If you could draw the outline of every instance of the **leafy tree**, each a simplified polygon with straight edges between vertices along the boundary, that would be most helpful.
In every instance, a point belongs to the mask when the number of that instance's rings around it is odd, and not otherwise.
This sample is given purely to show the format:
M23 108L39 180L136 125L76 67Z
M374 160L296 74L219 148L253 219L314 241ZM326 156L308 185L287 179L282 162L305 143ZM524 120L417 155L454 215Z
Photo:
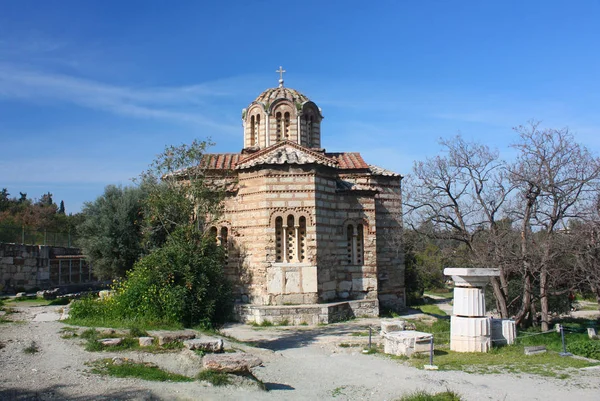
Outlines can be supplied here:
M159 154L147 170L140 175L139 181L146 189L148 193L145 203L147 219L146 224L147 244L148 248L157 247L165 243L167 238L179 227L191 226L200 231L205 231L207 223L215 219L220 213L220 206L224 192L221 187L221 183L216 180L207 181L202 167L202 158L205 151L213 143L195 140L190 145L183 144L179 146L168 146L163 153Z
M3 188L0 192L0 212L4 211L8 209L11 203L11 201L9 197L10 195L8 192L7 188Z
M105 278L123 277L127 270L131 269L143 252L142 241L143 235L142 230L144 218L142 203L147 195L142 187L123 187L110 185L105 188L104 193L93 202L85 203L82 213L85 220L77 227L78 233L78 244L92 264L95 273L98 277Z

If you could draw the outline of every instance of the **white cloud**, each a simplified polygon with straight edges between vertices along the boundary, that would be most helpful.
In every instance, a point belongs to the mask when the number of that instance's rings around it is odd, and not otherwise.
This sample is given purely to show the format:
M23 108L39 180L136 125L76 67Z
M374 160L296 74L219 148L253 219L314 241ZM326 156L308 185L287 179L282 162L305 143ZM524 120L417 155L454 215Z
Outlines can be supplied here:
M19 68L8 64L0 64L0 98L36 101L58 101L74 104L78 106L136 118L147 118L168 120L183 123L202 125L211 128L226 131L238 130L238 126L226 124L216 121L209 115L211 109L204 106L209 103L214 99L228 96L226 92L207 85L195 85L175 87L159 87L139 88L119 86L61 74L55 74L37 70Z

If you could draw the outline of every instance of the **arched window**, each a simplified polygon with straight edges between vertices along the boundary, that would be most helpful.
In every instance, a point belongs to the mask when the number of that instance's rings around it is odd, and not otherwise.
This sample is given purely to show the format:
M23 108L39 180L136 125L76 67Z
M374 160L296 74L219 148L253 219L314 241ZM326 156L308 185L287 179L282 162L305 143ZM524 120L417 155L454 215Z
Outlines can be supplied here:
M287 249L286 256L287 256L286 261L290 262L294 261L295 251L294 253L295 247L295 239L294 220L294 216L290 214L287 218L286 235L286 251Z
M276 141L280 141L282 137L282 131L283 133L282 126L282 116L281 112L277 112L279 113L276 113Z
M226 262L228 261L228 235L228 231L227 227L222 227L220 231L220 236L219 241L220 239L220 245L224 248L225 252Z
M250 121L250 146L254 146L255 138L255 116L251 116Z
M284 257L283 256L283 218L281 217L277 217L275 221L276 235L276 262L282 262Z
M313 133L313 116L309 115L306 120L306 137L307 143L309 147L313 145L312 137Z
M277 217L275 220L275 237L276 263L303 263L306 259L306 217L300 216L297 220L291 213L286 217Z
M284 137L287 141L289 138L290 118L290 113L288 112L287 111L284 115L284 124L283 129Z
M254 136L252 139L251 147L257 145L259 134L260 136L260 119L261 121L260 115L256 115L255 126L254 132Z
M306 258L306 219L303 215L299 219L299 226L297 230L298 234L298 240L297 238L298 246L298 262L304 262Z
M214 239L214 241L218 243L217 236L218 236L218 232L217 227L213 226L209 228L209 236Z
M350 265L362 265L364 262L364 242L363 225L358 223L355 227L353 224L348 224L346 231L347 233L347 263Z

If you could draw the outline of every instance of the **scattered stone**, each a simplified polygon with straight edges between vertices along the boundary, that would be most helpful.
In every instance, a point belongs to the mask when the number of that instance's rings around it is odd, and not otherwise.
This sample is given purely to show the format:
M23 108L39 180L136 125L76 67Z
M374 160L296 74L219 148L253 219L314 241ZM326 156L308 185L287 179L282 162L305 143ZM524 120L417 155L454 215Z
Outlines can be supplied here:
M596 332L595 328L587 328L588 337L594 340L599 339L599 338Z
M415 353L429 352L432 334L418 331L409 331L405 330L389 333L383 335L384 341L384 353L399 356L410 356Z
M123 340L122 338L106 338L104 339L99 339L98 341L104 346L117 346L121 344L122 344Z
M416 325L414 323L406 322L405 327L404 331L405 330L409 330L413 331L416 330Z
M152 346L154 339L153 337L140 337L138 338L139 344L139 346L144 347Z
M203 337L199 338L182 341L185 347L190 350L200 350L210 352L222 352L224 344L222 339L219 339L207 337Z
M544 353L546 352L546 346L542 345L540 346L533 346L525 347L524 350L525 355L532 355Z
M26 293L24 292L20 292L16 294L15 297L17 299L26 297Z
M406 325L406 321L400 320L393 320L391 321L381 321L381 331L382 335L388 333L405 330Z
M187 340L192 339L196 337L196 332L188 330L181 331L176 331L166 332L168 331L154 332L151 334L158 339L158 344L161 346L170 343L174 342Z
M60 289L59 288L55 288L51 290L48 290L38 291L37 296L40 297L44 298L46 300L53 300L57 298L57 297L60 293Z
M110 298L113 295L113 291L111 290L102 290L98 292L99 299L101 300Z
M439 369L438 366L434 365L424 365L424 370L437 370Z
M228 373L250 373L251 369L262 364L262 360L259 358L252 355L240 353L235 353L233 354L210 354L203 357L203 365L205 369Z
M120 365L124 364L126 362L126 358L116 357L115 356L112 360L113 365L119 366Z
M59 320L65 320L69 318L70 307L66 306L62 308L62 312L60 317Z

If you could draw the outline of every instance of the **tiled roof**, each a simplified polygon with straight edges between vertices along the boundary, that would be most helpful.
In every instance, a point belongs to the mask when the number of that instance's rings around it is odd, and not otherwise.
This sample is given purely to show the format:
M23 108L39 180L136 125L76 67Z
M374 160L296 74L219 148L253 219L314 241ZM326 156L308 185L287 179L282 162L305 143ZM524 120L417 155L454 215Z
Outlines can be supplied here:
M278 99L287 99L295 103L303 103L309 101L308 97L299 92L294 89L285 87L277 87L275 88L271 88L266 90L262 93L256 98L255 102L259 102L265 104L269 104L273 102Z
M369 165L369 169L370 169L372 174L374 175L389 176L400 176L400 174L394 172L374 165Z
M362 158L360 154L355 152L349 152L347 153L326 153L326 156L335 159L338 163L340 169L368 169L369 167Z
M207 154L203 155L202 161L200 164L200 168L211 170L233 170L236 166L238 162L247 156L245 155L229 153L225 153L223 154Z
M273 146L247 156L244 160L238 163L237 168L249 168L257 165L280 164L319 164L331 167L337 167L337 161L325 156L322 153L311 150L289 141L282 141Z
M359 153L353 152L322 153L299 145L293 142L287 141L282 141L272 146L250 154L227 153L219 154L205 154L200 165L200 169L215 170L230 170L247 168L259 165L280 164L318 164L336 168L343 170L358 170L363 169L374 175L387 176L400 176L399 174L374 165L367 164Z

